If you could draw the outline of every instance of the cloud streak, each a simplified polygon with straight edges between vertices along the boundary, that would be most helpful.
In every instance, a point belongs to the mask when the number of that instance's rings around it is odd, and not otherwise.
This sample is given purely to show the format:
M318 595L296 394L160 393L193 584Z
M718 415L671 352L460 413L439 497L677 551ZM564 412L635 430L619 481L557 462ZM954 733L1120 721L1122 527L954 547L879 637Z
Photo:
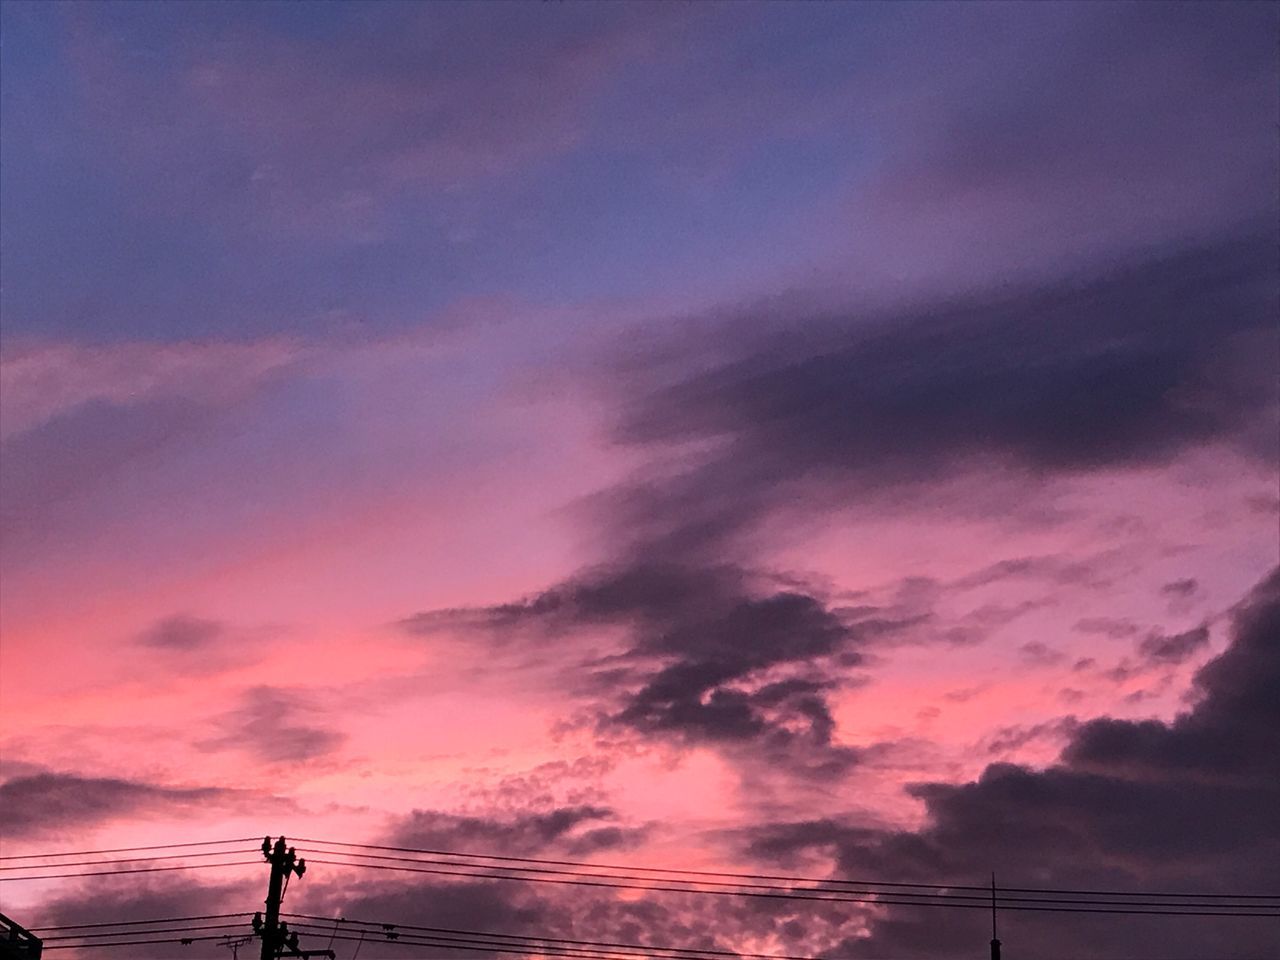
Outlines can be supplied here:
M637 563L632 566L592 571L524 601L477 610L424 613L404 621L405 629L425 635L456 625L481 628L494 637L574 635L590 639L593 633L621 631L626 636L624 650L582 665L581 690L596 703L595 725L603 733L620 728L655 737L749 749L775 762L816 775L833 776L857 761L855 752L832 742L833 724L825 696L838 681L823 677L822 665L837 662L846 670L860 663L858 627L847 623L817 596L775 587L739 568Z
M252 799L245 791L219 787L173 787L141 781L107 777L87 777L72 773L41 772L29 775L12 777L0 785L0 828L9 839L48 838L66 831L80 831L117 819L128 819L159 813L195 818L211 808L243 806Z
M759 522L770 510L802 497L811 504L886 495L900 498L960 471L1016 470L1034 478L1167 463L1186 449L1220 443L1273 463L1276 392L1259 358L1274 348L1273 317L1280 302L1274 246L1269 233L1252 235L986 299L951 303L871 320L794 313L762 331L759 351L657 389L626 407L616 434L619 443L647 447L711 445L704 465L669 482L634 488L618 498L618 510L626 526L688 548Z
M336 753L346 737L340 730L310 722L306 718L320 713L313 696L294 690L260 684L242 692L240 706L216 718L215 724L224 731L220 736L199 742L200 749L213 750L237 749L247 751L264 764L298 764L321 760Z

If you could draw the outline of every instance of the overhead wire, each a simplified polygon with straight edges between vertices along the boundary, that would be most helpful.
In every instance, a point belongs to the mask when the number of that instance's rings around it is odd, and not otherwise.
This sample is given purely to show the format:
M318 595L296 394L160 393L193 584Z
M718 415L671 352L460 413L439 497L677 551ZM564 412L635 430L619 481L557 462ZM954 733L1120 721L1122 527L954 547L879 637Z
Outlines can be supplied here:
M623 871L631 879L643 879L636 874L654 874L656 879L680 883L673 876L728 879L730 886L744 886L736 881L776 881L789 884L816 884L828 887L876 887L947 891L943 894L894 893L898 896L937 896L989 900L989 887L946 883L933 883L836 878L820 878L605 863L576 860L510 856L316 839L300 838L297 843L367 850L382 850L470 860L490 860L517 865L527 864L578 867L592 871L607 870ZM1280 900L1280 894L1147 891L1017 887L1000 887L1000 901L1034 898L1011 898L1009 893L1048 894L1047 902L1067 897L1138 897L1177 900ZM80 851L0 856L0 861L42 859L72 856L86 856L154 850L168 850L239 843L256 842L256 837ZM174 855L56 864L28 864L24 866L0 866L0 870L51 868L174 859L182 859L184 855ZM330 855L387 859L400 859L372 854L325 850L319 852ZM536 867L515 866L510 868L486 864L473 865L492 870L509 869L535 873ZM214 856L241 852L228 850L190 853L191 857ZM437 861L414 858L411 863L443 863ZM471 868L472 864L442 864ZM571 876L579 871L565 871ZM971 897L962 891L973 891Z
M931 889L944 889L974 891L988 897L991 889L985 885L970 886L957 884L804 877L659 867L623 865L585 861L487 854L302 838L294 838L297 844L316 844L439 856L540 864L555 866L572 866L626 871L633 873L653 873L758 880L772 880L795 884L810 883ZM1001 887L1003 892L1092 895L1103 896L1135 896L1165 898L1256 899L1280 899L1280 893L1267 894L1184 893L1135 891L1081 890L1047 888Z
M128 868L119 870L97 871L85 871L66 874L41 874L12 877L0 877L0 883L50 879L71 879L94 876L113 876L140 873L181 870L204 869L261 864L261 860L243 860L224 863L208 863L142 868Z
M638 954L612 948L594 952L572 949L573 941L561 938L483 933L479 932L451 938L428 933L404 934L400 930L430 930L403 924L387 924L343 918L315 918L321 921L353 924L360 927L333 938L343 942L368 943L370 933L383 945L436 948L513 955L532 955L583 960L629 960L658 953L673 954L669 957L654 957L653 960L699 960L708 955L738 957L748 960L767 960L772 956L650 945L617 945L624 948L648 951ZM52 942L45 945L45 950L108 948L143 945L189 944L194 942L225 941L236 934L225 934L121 940L108 942L74 943ZM315 935L310 928L321 925L304 921L293 925L309 935ZM813 957L779 957L774 960L821 960ZM497 938L508 938L512 943L497 943ZM151 921L123 921L122 924ZM305 915L288 914L296 919ZM143 934L163 931L139 931Z
M220 850L216 851L191 852L167 855L140 857L120 858L105 860L84 860L46 864L0 865L0 871L28 870L47 867L60 869L76 866L98 866L122 863L152 862L157 861L233 855L251 851L235 850Z
M509 872L530 873L648 882L659 880L708 886L771 890L787 889L774 884L757 884L748 882L702 879L685 881L675 878L646 878L627 873L604 873L531 866L473 864L455 860L399 857L379 854L347 853L301 848L303 852L316 853L439 866L500 870ZM799 888L843 894L864 894L879 897L886 895L911 898L911 902L928 899L946 899L950 901L979 901L982 906L989 906L992 898L990 888L981 894L954 893L946 892L957 888L941 885L932 889L945 892L925 893L880 890L863 888L833 890L826 885L831 881L805 881L823 885ZM1163 907L1167 906L1217 908L1219 903L1193 903L1141 900L1104 900L1097 903L1115 906ZM1038 904L1085 904L1091 901L1058 897L1035 897L1005 896L1002 890L997 900L1003 904L1019 903ZM1265 907L1269 904L1243 904L1247 906Z
M240 843L258 842L257 837L188 842L102 849L96 850L0 856L0 861L23 859L42 859L71 856L93 856L114 853L136 852L140 851L185 848Z
M512 880L611 889L869 905L989 909L993 902L1003 910L1143 916L1280 918L1280 894L1185 893L1009 887L994 891L984 886L803 877L595 863L587 861L472 853L310 839L296 840L312 864L488 880ZM528 935L494 933L284 913L301 932L338 941L366 943L369 937L399 945L598 960L629 960L661 954L660 960L714 960L723 956L751 960L812 960L807 958ZM154 939L159 934L188 934L242 927L241 922L194 926L197 922L249 917L249 912L37 927L48 949L116 947L226 939L236 933ZM0 881L47 880L253 865L262 863L256 859L229 862L130 867L121 869L0 876ZM99 860L0 866L0 871L53 869L176 860L241 854L242 850L207 850ZM180 850L251 842L258 838L235 839L0 857L2 861L55 859L65 857ZM419 855L411 857L365 852L377 850Z
M391 937L379 936L376 941L369 937L377 932L370 930L361 931L354 930L334 938L339 941L376 943L380 946L386 945L428 947L522 955L550 956L583 960L639 960L643 958L657 958L657 951L644 952L625 952L609 950L578 950L556 945L545 945L532 942L519 943L499 942L484 936L467 938L425 934ZM667 954L667 960L680 960L680 957ZM363 932L366 936L362 941L355 935ZM794 958L794 960L815 960L815 958ZM686 960L699 960L695 956Z
M34 927L30 928L30 932L52 931L61 931L73 929L81 929L170 923L191 922L218 919L226 919L252 916L252 912L244 912L180 917L160 918L106 922L99 922L80 924L67 924L52 926Z
M848 896L840 891L818 888L711 889L689 885L676 887L673 880L648 882L648 878L633 878L647 881L642 883L614 882L587 878L598 875L576 873L573 877L521 876L504 873L450 870L441 868L329 860L312 857L308 862L356 868L500 880L507 880L657 892L696 893L705 895L907 906L944 906L954 908L989 909L989 903L960 902L944 899L942 894L931 900L894 900L884 896L862 897ZM1280 912L1250 912L1260 910L1280 910L1280 906L1228 904L1224 906L1242 906L1247 909L1184 910L1182 904L1169 904L1170 909L1142 909L1106 906L1103 902L1072 901L1072 906L1041 904L1011 904L1003 907L1008 910L1072 913L1099 913L1159 916L1199 916L1278 917Z
M391 941L377 941L379 946L390 945L405 947L422 947L514 955L563 958L570 960L636 960L644 955L634 953L622 954L563 951L552 948L491 943L479 941L462 942L432 938L428 939L399 939ZM339 941L370 943L375 942L370 940L359 941L356 937L340 936L335 939Z
M85 949L158 944L186 944L195 942L221 940L230 935L209 935L193 937L179 937L156 939L140 939L102 943L80 944L63 943L43 946L44 951L67 949L74 949L81 950Z
M326 925L335 920L360 927L379 928L370 932L398 932L402 931L421 932L433 936L438 934L544 943L556 943L574 946L610 948L711 957L739 958L739 960L810 960L810 958L770 954L758 954L724 950L633 944L609 941L596 941L535 935L498 933L375 921L365 921L348 918L331 918L288 912L283 916L296 926Z
M49 937L41 937L44 943L62 942L70 940L94 940L100 938L112 938L128 934L145 935L169 933L183 933L216 930L240 930L245 923L227 923L168 928L162 927L136 931L122 931L118 930L102 931L80 934L71 934Z

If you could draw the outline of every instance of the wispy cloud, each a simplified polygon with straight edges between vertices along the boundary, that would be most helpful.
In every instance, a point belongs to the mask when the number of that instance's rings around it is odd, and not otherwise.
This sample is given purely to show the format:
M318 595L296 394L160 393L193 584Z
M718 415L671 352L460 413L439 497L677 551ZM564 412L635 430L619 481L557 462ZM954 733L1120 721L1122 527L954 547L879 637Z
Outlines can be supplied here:
M345 736L339 729L318 723L316 719L324 715L316 696L305 692L264 685L251 688L242 693L239 706L217 718L214 723L225 731L217 737L200 741L199 748L209 750L240 749L269 764L299 764L323 759L335 753L342 746Z
M190 818L202 816L212 809L233 810L265 805L278 807L283 801L242 790L220 787L185 787L116 778L83 776L73 773L40 772L10 778L0 785L0 827L10 839L34 837L47 838L66 831L78 832L120 819L132 819L160 813Z

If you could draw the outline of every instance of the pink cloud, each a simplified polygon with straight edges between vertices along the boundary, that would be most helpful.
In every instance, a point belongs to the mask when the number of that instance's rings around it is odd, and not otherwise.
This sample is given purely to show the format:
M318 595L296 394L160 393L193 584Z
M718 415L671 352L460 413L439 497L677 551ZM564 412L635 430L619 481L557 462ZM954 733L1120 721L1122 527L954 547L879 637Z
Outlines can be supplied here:
M285 339L270 339L244 343L209 341L164 343L140 342L99 346L70 341L7 344L0 353L0 440L30 430L85 403L100 402L121 406L143 403L158 397L178 397L209 405L226 405L245 397L268 377L281 372L304 357L305 350L298 342Z

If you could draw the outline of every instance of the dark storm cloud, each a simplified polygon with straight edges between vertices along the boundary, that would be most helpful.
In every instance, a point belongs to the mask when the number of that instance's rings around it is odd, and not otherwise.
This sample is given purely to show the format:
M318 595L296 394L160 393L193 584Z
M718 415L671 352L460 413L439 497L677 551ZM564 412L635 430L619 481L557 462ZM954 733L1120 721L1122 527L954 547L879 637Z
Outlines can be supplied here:
M823 665L848 670L862 661L857 648L861 640L891 628L873 617L850 618L815 595L775 584L732 565L706 566L638 562L632 565L591 571L526 600L482 609L421 614L404 621L404 628L424 634L450 623L484 627L507 637L524 630L558 636L608 629L625 630L628 645L622 653L585 666L585 692L600 704L597 722L602 731L625 729L691 743L715 743L728 747L747 745L766 756L818 776L834 775L855 762L855 753L832 743L834 725L826 696L838 683L823 674Z
M0 785L0 833L11 839L92 826L119 817L132 817L157 812L199 812L210 807L236 803L245 796L241 791L218 788L175 788L127 779L85 777L73 774L47 772L11 778Z
M1274 436L1257 425L1275 414L1276 390L1271 368L1280 283L1274 235L1263 232L967 303L946 303L872 321L795 313L779 318L756 352L656 390L625 408L616 436L622 443L648 447L716 441L703 468L662 483L638 484L616 500L621 528L681 548L717 540L750 524L803 490L845 502L893 487L896 495L967 468L1011 467L1037 476L1164 463L1189 447L1225 442L1254 455L1274 456Z
M1005 884L1088 889L1181 889L1214 892L1274 892L1280 885L1280 842L1273 812L1280 807L1280 573L1277 569L1234 610L1232 645L1195 675L1198 706L1170 723L1099 719L1076 728L1056 765L1039 771L1012 764L992 764L974 783L917 785L911 792L925 803L929 825L917 832L874 832L831 821L782 825L753 832L749 845L753 853L780 855L815 849L834 851L840 876L872 876L946 883L980 883L993 868ZM1238 919L1190 924L1163 919L1073 917L1070 923L1019 913L1002 919L1006 944L1028 958L1131 951L1173 958L1258 956L1277 946L1274 922ZM853 956L954 957L970 955L986 941L980 920L951 913L894 907L872 925L871 939L844 943Z
M936 602L944 592L1033 577L1069 590L1109 587L1105 566L1074 557L1015 557L948 584L919 583L921 595L884 606L838 607L820 590L744 572L753 533L772 540L770 522L823 521L833 508L890 506L894 510L936 495L958 508L977 510L941 488L954 480L1026 485L1102 471L1163 466L1192 450L1215 447L1271 463L1277 450L1274 317L1280 301L1274 227L1239 223L1240 211L1258 207L1233 201L1207 219L1215 224L1237 223L1221 233L1126 224L1104 242L1067 249L1080 240L1052 218L1084 204L1127 218L1116 196L1133 185L1116 169L1144 171L1144 199L1156 196L1187 173L1154 164L1143 135L1118 137L1119 150L1093 128L1101 121L1112 131L1152 122L1157 155L1186 135L1182 110L1170 110L1164 75L1184 63L1188 42L1206 43L1223 76L1242 77L1240 89L1268 91L1270 52L1248 62L1221 54L1243 35L1250 51L1261 49L1246 16L1221 29L1194 7L1177 7L1171 27L1145 25L1135 7L1104 27L1159 39L1151 59L1116 46L1097 21L1064 39L1087 88L1061 82L1063 35L1049 31L1039 41L1053 43L1051 76L1036 80L1038 93L1023 103L1001 73L1000 96L936 125L939 135L918 154L933 166L923 171L890 172L888 183L922 196L917 173L948 202L975 193L975 203L1004 211L1002 200L1021 191L1033 199L1012 216L1033 212L1044 228L1036 281L1011 267L983 294L932 294L933 301L863 312L816 306L790 294L745 309L731 308L683 327L647 350L628 339L609 385L618 406L611 439L646 462L628 480L592 499L596 532L609 543L606 566L581 572L526 600L470 610L426 611L401 623L416 634L461 627L487 631L497 643L576 644L583 650L576 693L590 700L602 736L617 732L715 748L736 762L833 779L848 770L860 756L839 743L831 707L831 690L849 684L871 641L976 643L1035 606L981 607L966 620L937 624ZM1223 111L1239 99L1223 91L1237 80L1193 83L1184 69L1171 78L1199 92L1192 99L1239 138L1241 167L1252 172L1273 155L1273 129L1259 129L1254 110ZM1120 63L1118 79L1134 100L1117 99L1111 82L1099 78ZM948 208L927 198L923 215L932 235L937 215ZM1177 656L1174 646L1148 649L1143 665ZM1058 653L1048 646L1027 645L1024 654L1044 663ZM905 244L901 257L928 257L929 244ZM876 224L891 248L892 224ZM1009 501L994 496L991 509L1004 512Z
M582 666L582 693L594 700L598 727L684 743L701 743L812 776L837 777L857 760L856 750L838 744L829 696L861 662L869 641L976 643L1031 608L985 609L952 624L933 623L935 602L945 590L966 590L1010 578L1034 578L1073 588L1106 585L1102 565L1067 557L1023 557L1001 561L953 583L905 582L891 605L839 607L805 584L774 581L733 561L741 535L788 511L809 515L890 495L899 502L965 471L1010 471L1035 478L1161 464L1194 447L1220 443L1257 455L1256 424L1275 414L1275 385L1266 368L1278 298L1275 245L1267 234L1251 233L984 299L947 303L871 320L798 313L737 324L743 355L681 379L659 360L631 363L615 438L652 455L650 470L594 500L600 527L612 537L614 562L582 573L525 600L478 609L425 612L401 622L412 633L464 626L486 630L501 644L522 635L553 639L622 636L621 653ZM1172 662L1175 644L1144 649L1145 660ZM1030 645L1024 654L1047 664L1056 651Z
M335 729L305 721L301 718L318 713L318 708L307 696L295 691L269 686L257 686L244 691L239 707L221 716L217 722L224 734L197 744L202 750L241 749L251 752L260 760L270 763L301 763L326 757L338 750L346 736Z
M181 614L161 619L139 635L136 641L144 646L178 652L192 652L204 649L215 643L226 634L226 626L222 622Z
M1280 570L1259 585L1235 614L1235 637L1230 648L1204 666L1195 677L1194 691L1203 698L1194 710L1171 725L1100 720L1086 725L1063 754L1073 766L1145 776L1153 773L1224 774L1247 781L1269 778L1280 784L1280 615Z
M401 624L411 631L428 632L445 623L466 619L494 629L528 626L555 628L609 624L625 619L661 625L700 605L710 608L724 594L738 590L743 578L742 572L731 567L713 568L684 567L673 564L658 563L589 572L521 601L473 610L450 610L415 615Z

